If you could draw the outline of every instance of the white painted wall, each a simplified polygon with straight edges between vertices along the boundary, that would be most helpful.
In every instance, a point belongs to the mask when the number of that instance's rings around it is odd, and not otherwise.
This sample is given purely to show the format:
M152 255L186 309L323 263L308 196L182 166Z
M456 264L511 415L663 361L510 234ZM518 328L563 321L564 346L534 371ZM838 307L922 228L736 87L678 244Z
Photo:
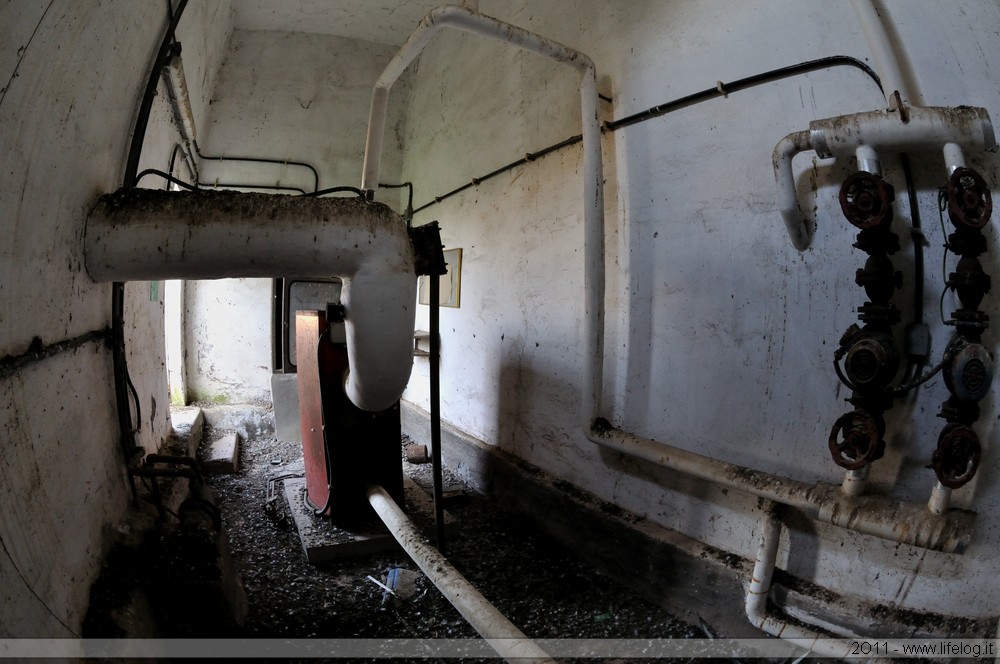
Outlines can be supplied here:
M167 21L164 3L109 3L88 0L72 3L4 3L0 8L0 154L4 154L0 182L0 356L23 354L34 336L49 344L110 325L111 284L92 282L84 270L82 240L87 210L99 194L119 188L136 110ZM111 355L102 344L91 344L32 365L0 381L0 621L0 637L64 637L78 634L90 587L99 570L105 546L126 509L128 495L115 412ZM126 314L130 367L142 408L140 442L149 450L156 449L167 428L166 380L163 365L162 298L152 297L150 283L127 287ZM192 1L187 31L179 33L209 44L226 39L228 4ZM154 105L142 166L165 167L175 136L161 97ZM193 68L203 76L214 67L206 51L203 66Z
M192 402L253 403L269 400L271 368L270 344L271 338L269 305L271 297L271 281L266 279L224 279L218 280L185 282L184 317L188 400Z
M839 68L777 82L693 107L606 136L608 312L604 415L627 430L726 460L808 481L839 482L843 473L830 459L825 445L832 422L848 408L831 365L837 342L866 298L852 280L865 259L837 205L838 186L855 165L800 157L796 162L802 208L819 219L812 250L794 251L777 212L770 153L778 139L818 118L879 108L885 103L876 86L859 70ZM446 246L463 248L462 308L441 310L443 419L607 500L725 550L752 558L759 515L752 500L598 451L581 433L582 261L581 153L577 146L499 176L418 214L415 224L440 219ZM581 50L596 60L601 91L615 98L605 117L620 117L728 81L813 58L841 54L872 60L849 3L750 2L639 2L490 0L481 10ZM480 38L453 32L439 35L412 71L402 176L417 182L417 206L503 164L580 132L575 72L548 61ZM979 510L975 540L964 557L925 552L832 528L818 527L816 535L796 532L780 563L794 574L842 592L906 608L977 617L995 615L1000 596L995 570L1000 540L996 401L988 397L977 429L987 450L978 478L955 494L955 503ZM964 3L958 11L930 1L881 3L927 105L981 105L1000 123L1000 97L991 70L1000 55L1000 12L993 3ZM938 378L890 412L887 456L873 468L873 484L901 499L924 500L935 478L926 466L943 422L935 416L947 392ZM922 215L929 239L925 301L938 358L951 334L937 318L942 240L936 205L937 187L945 184L937 155L913 155ZM897 160L885 158L885 177L896 186L898 229L908 220L905 190ZM405 398L427 407L426 364L419 360ZM995 156L969 155L995 188L1000 187L1000 163ZM910 241L904 229L897 267L912 276ZM996 252L983 259L988 272L1000 274ZM911 285L894 299L907 315ZM418 307L418 327L426 328L426 307ZM982 307L997 310L996 291ZM996 248L995 224L986 232ZM995 329L985 341L996 348Z
M328 35L236 29L229 44L199 140L203 154L265 157L310 163L320 172L319 188L360 184L368 108L375 79L395 51L395 47ZM271 353L271 279L242 279L213 282L194 281L186 283L186 334L189 399L249 402L270 399ZM312 192L314 185L312 174L301 167L235 162L202 161L202 182L257 184L298 187ZM396 105L390 115L384 176L386 182L398 181L401 166L402 104ZM400 210L400 190L387 190L379 199ZM405 96L406 81L400 82Z

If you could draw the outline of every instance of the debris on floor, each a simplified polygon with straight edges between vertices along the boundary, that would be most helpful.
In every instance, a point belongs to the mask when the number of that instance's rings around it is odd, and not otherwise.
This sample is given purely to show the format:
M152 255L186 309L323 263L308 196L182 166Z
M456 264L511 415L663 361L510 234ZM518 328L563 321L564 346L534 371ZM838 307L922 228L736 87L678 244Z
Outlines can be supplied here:
M474 638L476 633L402 551L397 548L310 564L294 527L283 526L273 515L289 513L284 484L302 481L288 475L301 468L301 444L277 441L272 434L249 437L242 445L239 473L209 478L232 543L234 562L241 572L249 599L249 611L244 630L248 638ZM464 576L531 638L661 638L702 637L702 632L639 598L609 578L574 558L569 550L538 532L524 517L511 513L463 483L445 468L445 487L448 510L459 524L448 537L448 557ZM403 462L405 474L428 493L431 485L431 467ZM395 597L368 579L369 575L394 591ZM406 456L404 439L400 458Z

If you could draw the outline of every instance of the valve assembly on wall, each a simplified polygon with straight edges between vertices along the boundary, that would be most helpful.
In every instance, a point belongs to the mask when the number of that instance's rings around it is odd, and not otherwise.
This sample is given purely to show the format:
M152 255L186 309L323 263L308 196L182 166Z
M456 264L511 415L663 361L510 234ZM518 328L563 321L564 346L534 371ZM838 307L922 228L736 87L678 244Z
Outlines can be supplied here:
M990 391L994 370L993 357L981 343L982 334L989 324L989 316L978 308L991 287L991 280L982 267L978 257L987 251L987 242L982 230L989 221L992 211L992 201L989 188L984 179L974 169L959 167L954 170L948 182L942 202L955 229L947 238L946 248L960 257L954 271L947 276L946 287L957 294L960 304L948 322L957 329L945 351L942 369L944 382L951 395L941 407L940 416L946 420L930 463L942 485L949 488L959 488L972 479L978 468L981 456L981 441L972 426L981 413L978 404Z
M972 426L979 416L978 402L989 393L994 371L994 359L981 342L990 317L978 308L991 286L990 276L984 272L978 257L987 251L987 240L982 232L992 213L991 193L984 179L974 169L956 167L941 198L955 230L947 239L946 249L960 257L954 271L950 273L944 286L956 293L961 304L947 323L956 329L937 368L918 381L893 387L903 357L892 330L900 321L900 312L890 301L903 282L890 257L901 248L898 237L892 230L894 191L878 174L862 170L848 177L840 188L840 205L847 220L859 230L854 246L869 255L864 267L857 270L855 283L863 288L868 299L858 310L861 326L854 324L842 335L833 361L839 378L852 392L848 401L854 408L836 420L829 436L829 448L834 461L845 469L858 471L884 455L885 413L892 405L894 399L940 370L950 394L938 415L946 420L930 463L943 487L959 488L974 477L981 458L981 443ZM921 334L908 339L907 355L914 354L910 347ZM915 342L929 352L929 338Z
M892 230L894 190L876 174L860 171L845 179L840 192L840 205L847 220L859 230L854 246L870 255L863 268L857 270L855 283L864 289L869 300L858 309L861 326L853 323L843 335L835 355L835 367L839 378L853 393L848 400L855 408L836 420L829 438L829 448L834 461L845 469L856 470L883 456L885 427L883 414L892 404L894 397L889 387L900 367L900 352L892 333L893 326L900 321L900 312L890 301L894 293L901 285L901 274L895 270L890 256L900 249L899 238Z

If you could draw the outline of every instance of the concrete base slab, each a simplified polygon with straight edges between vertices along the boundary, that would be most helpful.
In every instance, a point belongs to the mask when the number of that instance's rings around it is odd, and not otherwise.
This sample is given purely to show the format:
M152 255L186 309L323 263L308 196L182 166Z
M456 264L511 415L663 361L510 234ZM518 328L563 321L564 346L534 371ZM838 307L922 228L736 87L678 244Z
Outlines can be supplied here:
M237 472L239 463L239 435L234 432L230 432L214 440L206 449L202 461L203 471L209 474L232 474Z
M294 521L308 561L313 563L395 549L399 546L382 523L376 518L368 525L355 531L349 531L334 525L326 518L314 516L312 507L305 500L306 483L304 477L284 480L284 491L291 515ZM404 493L407 511L416 524L429 536L433 536L433 498L410 479L404 477ZM445 533L453 536L457 531L457 521L445 511Z

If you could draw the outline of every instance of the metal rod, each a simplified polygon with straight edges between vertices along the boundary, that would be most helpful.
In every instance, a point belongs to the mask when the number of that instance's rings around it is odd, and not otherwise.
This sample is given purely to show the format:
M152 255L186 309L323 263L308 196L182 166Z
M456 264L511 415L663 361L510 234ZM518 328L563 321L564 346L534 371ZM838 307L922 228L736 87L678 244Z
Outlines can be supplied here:
M442 555L432 547L384 489L378 486L369 486L368 499L373 508L400 545L444 596L501 657L512 663L525 664L532 662L555 663L539 646L529 639L495 607Z
M429 323L430 331L430 404L433 499L435 518L435 533L437 549L443 554L446 548L444 526L443 493L442 462L440 420L440 340L439 336L440 290L440 275L429 275L430 301Z
M43 345L40 340L36 338L25 353L15 356L7 355L0 359L0 378L4 378L15 373L25 367L61 353L74 350L90 342L106 342L110 335L108 327L86 333L73 338L47 345Z

